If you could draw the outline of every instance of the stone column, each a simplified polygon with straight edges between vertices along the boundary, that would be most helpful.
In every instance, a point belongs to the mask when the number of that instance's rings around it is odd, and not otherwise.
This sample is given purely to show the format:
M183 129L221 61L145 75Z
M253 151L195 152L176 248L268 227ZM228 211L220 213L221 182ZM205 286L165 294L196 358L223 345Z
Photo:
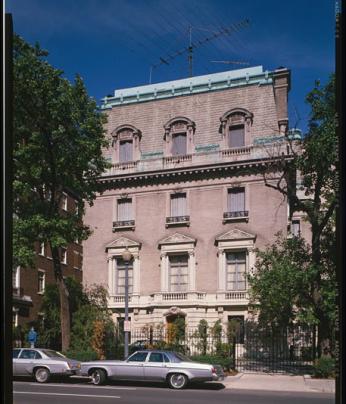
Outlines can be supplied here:
M226 288L225 279L226 275L225 260L225 251L220 249L218 252L218 262L219 266L218 281L218 291L220 292L224 292Z
M193 292L196 290L196 270L195 255L194 251L189 251L188 273L190 275L188 276L189 282L188 287L188 291Z
M114 267L115 261L113 256L109 256L107 259L108 267L108 289L109 295L115 295L114 284L115 269Z
M168 262L168 257L166 253L161 253L160 257L161 259L161 283L161 292L167 292L168 290L168 275L167 273L168 269L167 260Z

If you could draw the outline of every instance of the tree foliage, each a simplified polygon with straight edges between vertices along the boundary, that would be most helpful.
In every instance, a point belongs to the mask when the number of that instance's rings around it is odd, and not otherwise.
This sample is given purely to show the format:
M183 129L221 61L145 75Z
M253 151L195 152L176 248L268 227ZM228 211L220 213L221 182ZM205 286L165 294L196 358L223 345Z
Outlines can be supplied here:
M62 71L54 68L46 60L48 53L40 48L38 44L31 46L15 34L13 46L14 121L13 142L14 178L13 184L14 200L13 246L14 264L29 267L34 266L34 242L46 242L51 248L55 275L59 289L61 306L60 308L63 345L66 349L69 344L68 304L67 289L62 276L59 249L78 239L83 240L89 236L91 230L82 223L86 203L91 204L100 188L97 179L108 165L102 154L102 148L108 145L104 137L103 125L105 121L104 116L97 111L96 104L88 95L81 76L77 75L72 84L62 76ZM77 202L78 210L61 213L60 207L63 190L72 194Z
M83 288L74 278L66 277L66 283L70 297L71 341L71 350L75 352L94 352L96 357L100 359L110 354L113 349L115 335L115 330L111 315L107 308L107 292L105 288L99 285L93 285L90 289ZM60 350L62 349L61 342L59 303L60 296L56 285L47 285L42 304L41 311L44 316L44 324L37 324L40 346L44 346Z
M272 323L286 324L295 319L318 324L319 354L330 351L336 308L336 273L335 250L336 246L335 225L338 191L338 143L335 124L335 78L333 74L325 87L318 82L306 98L311 107L308 133L303 140L290 142L292 158L288 160L285 156L273 162L270 169L282 174L277 182L269 181L266 173L264 178L266 185L279 191L287 198L290 205L290 216L295 212L301 212L305 219L311 226L311 243L299 239L285 240L279 237L276 243L268 247L266 251L258 253L256 272L250 276L250 284L252 288L252 297L261 304L261 318ZM296 183L297 173L301 180L301 186L305 194L304 199L296 193Z

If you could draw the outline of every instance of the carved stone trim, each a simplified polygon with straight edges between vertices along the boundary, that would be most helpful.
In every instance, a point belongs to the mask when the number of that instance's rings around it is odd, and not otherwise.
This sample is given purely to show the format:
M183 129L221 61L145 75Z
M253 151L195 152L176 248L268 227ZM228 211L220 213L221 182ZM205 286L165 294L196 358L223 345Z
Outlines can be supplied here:
M256 237L257 236L246 232L239 229L234 229L222 234L215 239L216 242L228 240L255 239Z
M196 243L196 239L193 238L182 234L180 233L174 233L174 234L167 237L159 241L158 245L170 244L187 243L191 243L195 244Z

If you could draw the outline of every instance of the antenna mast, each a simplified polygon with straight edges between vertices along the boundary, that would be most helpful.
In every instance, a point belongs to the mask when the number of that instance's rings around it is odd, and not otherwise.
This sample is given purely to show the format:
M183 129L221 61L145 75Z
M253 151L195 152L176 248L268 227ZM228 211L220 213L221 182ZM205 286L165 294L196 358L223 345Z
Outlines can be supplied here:
M191 78L193 74L193 50L205 44L210 41L219 37L223 35L231 35L236 32L242 29L247 27L250 23L249 19L245 19L237 23L233 24L228 28L224 28L220 30L215 32L210 36L196 42L196 43L192 42L192 25L189 26L189 46L175 52L164 57L160 57L160 62L155 64L150 67L150 84L151 81L153 69L163 64L169 65L170 62L176 58L176 57L188 53L189 75Z

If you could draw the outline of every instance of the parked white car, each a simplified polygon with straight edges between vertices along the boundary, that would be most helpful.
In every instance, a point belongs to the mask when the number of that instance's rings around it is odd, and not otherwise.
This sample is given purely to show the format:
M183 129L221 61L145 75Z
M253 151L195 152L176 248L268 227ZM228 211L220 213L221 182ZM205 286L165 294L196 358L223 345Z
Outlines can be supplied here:
M82 363L80 373L83 376L87 376L91 377L92 383L98 385L105 383L107 379L114 380L153 381L158 381L167 382L170 388L177 389L182 389L190 382L221 381L225 378L221 365L214 365L195 362L180 353L162 350L142 350L134 353L126 360L122 361L118 360L102 360Z
M32 348L15 348L13 351L13 376L23 376L34 377L37 382L41 383L45 383L49 381L52 375L68 376L75 375L80 369L80 362L66 357L59 352L50 349Z

